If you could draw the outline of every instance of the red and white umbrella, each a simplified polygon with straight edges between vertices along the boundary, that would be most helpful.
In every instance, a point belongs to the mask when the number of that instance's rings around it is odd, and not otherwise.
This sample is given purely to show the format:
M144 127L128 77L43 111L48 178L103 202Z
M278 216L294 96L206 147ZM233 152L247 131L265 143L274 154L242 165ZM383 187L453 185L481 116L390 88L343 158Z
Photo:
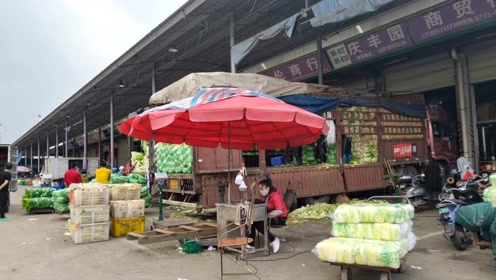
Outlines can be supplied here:
M139 115L129 118L118 129L125 134L140 139L161 142L178 144L185 143L189 145L214 148L220 145L224 148L251 150L256 146L260 149L276 149L299 146L315 142L322 133L327 134L329 128L324 118L264 94L237 88L206 88L200 90L196 96L148 110Z

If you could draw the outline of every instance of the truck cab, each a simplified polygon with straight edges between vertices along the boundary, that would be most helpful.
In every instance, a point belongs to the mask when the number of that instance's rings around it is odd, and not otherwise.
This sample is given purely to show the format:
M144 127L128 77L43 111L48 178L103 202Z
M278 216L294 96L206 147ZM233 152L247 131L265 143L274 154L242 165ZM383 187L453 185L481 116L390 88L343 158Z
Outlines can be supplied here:
M433 104L426 106L427 118L427 125L428 135L427 142L432 158L438 161L443 161L449 164L457 159L459 155L459 150L457 142L457 137L456 122L451 121L450 115L439 105Z

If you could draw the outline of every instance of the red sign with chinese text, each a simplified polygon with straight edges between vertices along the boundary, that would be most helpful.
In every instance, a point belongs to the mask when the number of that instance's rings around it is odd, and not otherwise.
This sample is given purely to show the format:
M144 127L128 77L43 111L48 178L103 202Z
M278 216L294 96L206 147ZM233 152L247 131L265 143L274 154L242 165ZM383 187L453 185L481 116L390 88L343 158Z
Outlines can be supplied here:
M413 153L412 144L408 143L406 144L397 144L393 146L394 152L394 157L397 158L408 157L412 157L413 155Z

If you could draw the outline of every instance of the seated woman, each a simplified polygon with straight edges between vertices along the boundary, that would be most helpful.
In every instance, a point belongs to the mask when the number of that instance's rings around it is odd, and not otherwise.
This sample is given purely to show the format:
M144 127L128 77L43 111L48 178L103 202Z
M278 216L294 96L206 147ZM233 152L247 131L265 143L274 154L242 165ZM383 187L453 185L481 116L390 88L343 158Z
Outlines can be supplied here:
M270 225L285 225L288 212L283 197L280 192L279 188L273 186L270 179L266 179L259 182L258 188L261 195L261 199L267 204L267 212L270 219ZM265 230L263 221L256 221L252 224L250 236L255 241L255 230L265 235L266 228ZM267 232L269 241L274 253L278 252L280 245L280 240L269 232ZM252 248L254 246L254 242L252 242L248 248Z

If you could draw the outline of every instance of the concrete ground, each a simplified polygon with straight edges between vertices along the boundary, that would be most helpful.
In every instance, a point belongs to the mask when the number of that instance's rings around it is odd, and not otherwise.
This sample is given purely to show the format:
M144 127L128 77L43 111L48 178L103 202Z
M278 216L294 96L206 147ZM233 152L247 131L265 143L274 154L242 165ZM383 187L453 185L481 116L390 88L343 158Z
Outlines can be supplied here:
M8 222L0 222L0 280L18 280L35 279L40 280L75 279L79 280L130 279L196 280L201 279L220 279L219 256L217 252L207 252L195 255L180 254L177 249L178 242L174 241L141 246L135 241L129 241L124 238L113 238L109 241L89 244L74 245L66 232L67 217L56 214L25 215L20 205L23 189L11 195L12 206L8 216L13 220ZM495 279L496 263L492 258L490 251L482 251L475 247L463 252L456 251L450 243L443 238L436 220L436 210L420 212L414 220L414 230L419 239L416 249L409 255L407 263L408 269L405 273L392 275L394 280L436 280L443 279L458 280ZM283 229L274 229L275 234L285 238L279 253L266 256L262 254L249 256L246 268L256 272L259 279L339 279L340 268L319 261L317 257L309 252L319 241L329 237L330 219L294 225L290 225ZM379 279L379 274L364 270L353 269L353 279L358 280ZM232 272L247 272L244 268L225 258L226 269ZM156 208L147 209L149 218L158 217ZM258 279L253 276L232 276L225 279Z

